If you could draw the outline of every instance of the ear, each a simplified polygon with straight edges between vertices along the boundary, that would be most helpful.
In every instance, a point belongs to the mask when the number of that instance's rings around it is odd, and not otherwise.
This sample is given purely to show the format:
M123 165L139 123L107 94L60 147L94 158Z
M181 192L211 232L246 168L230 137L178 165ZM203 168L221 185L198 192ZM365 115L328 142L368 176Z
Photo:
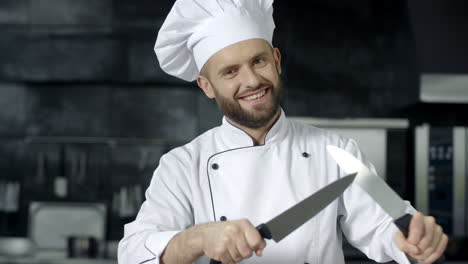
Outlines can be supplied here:
M214 95L213 88L209 80L205 76L199 75L197 78L197 82L198 86L202 89L208 98L212 98L216 97Z
M281 74L282 70L281 65L281 54L278 48L274 48L273 51L274 58L275 60L275 64L279 74Z

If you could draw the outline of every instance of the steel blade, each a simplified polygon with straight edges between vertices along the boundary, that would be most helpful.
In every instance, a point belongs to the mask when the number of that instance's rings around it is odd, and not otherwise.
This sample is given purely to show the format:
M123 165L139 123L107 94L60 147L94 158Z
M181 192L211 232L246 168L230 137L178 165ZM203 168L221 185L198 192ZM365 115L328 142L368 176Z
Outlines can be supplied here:
M326 186L285 211L268 222L266 223L271 233L272 239L277 242L278 242L305 223L342 194L347 187L352 183L356 176L356 172L342 178Z
M393 219L397 219L405 214L407 205L398 195L394 190L390 188L382 178L376 175L358 159L351 154L344 150L335 146L328 145L327 150L340 167L347 173L358 173L354 181L356 183L371 196L373 200L377 202Z

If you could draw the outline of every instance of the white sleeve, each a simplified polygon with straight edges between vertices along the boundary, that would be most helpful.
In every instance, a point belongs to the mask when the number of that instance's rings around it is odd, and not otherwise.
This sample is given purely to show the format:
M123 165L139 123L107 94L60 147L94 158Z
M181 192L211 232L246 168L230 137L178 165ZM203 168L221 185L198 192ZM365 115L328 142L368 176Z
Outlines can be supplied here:
M118 263L136 263L157 264L163 252L171 238L179 232L193 225L193 212L191 204L191 193L190 186L187 175L187 170L180 160L170 152L161 158L159 166L155 171L149 187L146 191L146 200L143 204L135 220L124 227L124 238L119 242L118 253Z
M341 227L348 241L354 246L363 252L369 258L379 262L385 262L393 260L399 263L410 264L406 256L396 245L393 238L398 230L391 217L357 184L352 184L344 193L340 201L343 204L340 207L340 221ZM377 172L374 167L362 154L353 140L349 140L345 147L346 150L360 159L375 173ZM415 209L407 202L407 213L414 213Z

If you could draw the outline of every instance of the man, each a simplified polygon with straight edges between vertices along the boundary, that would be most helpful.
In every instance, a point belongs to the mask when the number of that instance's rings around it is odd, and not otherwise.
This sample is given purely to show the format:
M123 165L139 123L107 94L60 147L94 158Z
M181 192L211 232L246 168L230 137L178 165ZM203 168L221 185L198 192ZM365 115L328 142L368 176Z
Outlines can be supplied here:
M254 226L267 221L304 198L344 175L326 151L326 145L335 145L352 153L372 168L360 151L354 141L323 130L288 120L279 105L281 90L281 53L271 45L274 23L272 17L272 0L177 0L159 33L155 48L162 68L168 73L188 81L197 80L197 84L209 98L214 98L225 116L222 125L206 132L186 145L175 149L163 156L146 193L146 199L135 221L125 226L125 235L119 245L119 263L208 263L209 257L227 263L334 263L344 263L342 248L342 233L355 246L371 258L380 261L396 260L400 263L409 263L408 257L427 264L435 261L445 250L448 238L431 217L423 216L408 205L407 211L414 214L408 239L399 232L388 215L357 185L351 185L340 197L312 219L279 243L263 240Z

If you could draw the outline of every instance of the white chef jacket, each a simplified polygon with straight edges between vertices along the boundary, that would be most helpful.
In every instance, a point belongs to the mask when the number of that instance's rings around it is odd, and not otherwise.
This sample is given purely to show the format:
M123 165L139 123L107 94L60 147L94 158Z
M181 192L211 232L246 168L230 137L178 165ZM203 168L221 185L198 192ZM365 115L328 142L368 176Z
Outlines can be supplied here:
M375 171L372 165L365 159L354 141L325 130L287 119L281 109L281 116L266 135L265 145L255 146L250 136L224 119L222 125L206 132L184 146L176 148L163 156L146 193L146 198L135 220L125 226L124 237L119 243L118 258L120 264L141 263L156 264L170 239L176 234L194 225L226 219L231 220L248 218L254 226L264 223L321 188L345 175L325 149L328 144L343 148L352 153ZM309 221L278 243L268 239L262 257L253 256L241 263L310 263L343 264L344 260L342 248L342 233L351 244L358 248L370 258L380 262L395 260L400 263L409 263L403 252L399 250L392 239L397 230L390 217L356 184L352 184L342 195ZM209 263L209 259L205 256L198 259L195 263ZM408 204L408 212L414 212L413 208Z

